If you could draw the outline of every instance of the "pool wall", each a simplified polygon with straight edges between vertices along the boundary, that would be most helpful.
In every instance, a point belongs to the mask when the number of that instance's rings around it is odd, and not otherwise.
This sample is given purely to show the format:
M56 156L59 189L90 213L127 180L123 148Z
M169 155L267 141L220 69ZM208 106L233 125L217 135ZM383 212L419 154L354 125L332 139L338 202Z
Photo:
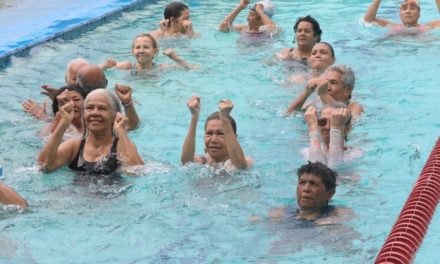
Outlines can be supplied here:
M67 1L47 0L38 1L30 0L24 0L15 4L6 2L7 3L0 7L0 23L2 27L0 34L0 69L6 66L10 63L11 56L26 56L31 48L48 41L60 38L65 40L75 38L81 34L118 17L125 11L129 11L141 8L146 4L156 2L156 0L109 0L99 1L92 3L86 0Z

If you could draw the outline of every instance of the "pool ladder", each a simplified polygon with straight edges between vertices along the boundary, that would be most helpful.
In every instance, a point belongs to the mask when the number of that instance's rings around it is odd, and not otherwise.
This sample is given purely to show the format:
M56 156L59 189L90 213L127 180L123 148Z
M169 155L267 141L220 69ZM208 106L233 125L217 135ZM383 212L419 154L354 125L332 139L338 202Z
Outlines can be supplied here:
M406 202L399 216L375 261L375 264L407 264L411 263L417 250L421 244L425 235L430 222L440 198L440 138L439 138L427 161Z

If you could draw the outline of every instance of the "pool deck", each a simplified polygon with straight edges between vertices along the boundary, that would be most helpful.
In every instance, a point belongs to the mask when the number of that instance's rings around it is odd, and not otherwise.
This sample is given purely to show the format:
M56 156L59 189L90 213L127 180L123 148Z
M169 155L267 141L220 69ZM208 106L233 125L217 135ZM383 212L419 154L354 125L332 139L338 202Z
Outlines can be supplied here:
M58 37L69 38L71 34L89 27L95 27L103 22L106 18L119 15L122 11L138 8L143 4L152 1L146 0L98 0L94 1L86 0L5 0L0 2L0 68L10 62L10 56L26 54L29 49L37 45Z

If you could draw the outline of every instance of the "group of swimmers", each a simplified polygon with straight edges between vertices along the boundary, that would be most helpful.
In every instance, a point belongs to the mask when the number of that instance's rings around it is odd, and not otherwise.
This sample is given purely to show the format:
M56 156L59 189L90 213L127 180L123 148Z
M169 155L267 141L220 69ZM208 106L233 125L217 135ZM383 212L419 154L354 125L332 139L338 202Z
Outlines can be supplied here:
M139 72L167 66L154 64L153 60L158 52L158 41L163 38L187 36L192 37L197 36L193 29L189 8L181 2L172 2L165 8L164 17L155 31L138 35L132 43L132 52L135 62L120 62L111 58L98 65L90 64L83 59L74 59L67 66L65 80L67 85L59 89L43 84L44 93L52 100L52 115L40 104L30 99L22 103L26 112L40 119L51 120L51 125L43 133L49 137L38 158L38 163L42 171L51 172L66 165L84 177L111 183L120 178L118 171L125 166L143 165L143 160L126 132L137 128L139 120L132 98L132 89L127 85L115 84L115 95L108 88L104 70L115 68ZM345 159L348 149L344 143L355 119L363 113L363 106L350 100L355 84L354 70L345 65L334 65L336 59L334 50L329 43L321 42L322 31L317 20L310 16L297 18L294 28L296 47L283 49L276 55L280 61L294 61L308 66L311 71L301 74L293 74L287 78L290 83L304 84L304 90L287 109L287 113L305 110L304 119L309 131L310 145L308 156L309 162L298 170L297 200L298 211L294 213L297 218L312 220L336 211L329 208L328 204L335 191L337 174L332 169ZM195 162L229 170L250 168L254 161L245 155L236 135L236 122L231 116L233 101L226 99L221 100L218 105L219 110L206 118L204 135L205 155L196 155L195 150L197 125L201 109L201 97L193 96L186 102L191 114L189 129L182 148L181 161L183 165ZM251 5L247 17L248 25L234 25L235 18L250 5L249 0L241 0L219 25L219 30L223 32L237 31L243 33L276 35L280 30L273 21L274 8L271 2L267 0ZM364 17L366 22L372 22L382 26L390 26L393 32L406 29L422 31L440 26L440 20L419 25L420 6L417 0L405 0L400 7L401 24L375 17L381 0L374 0ZM7 186L0 182L0 202L26 207L28 202ZM184 68L192 67L169 47L164 54ZM279 218L287 213L284 207L271 213L272 218ZM440 13L440 0L435 1ZM316 92L316 99L308 100Z

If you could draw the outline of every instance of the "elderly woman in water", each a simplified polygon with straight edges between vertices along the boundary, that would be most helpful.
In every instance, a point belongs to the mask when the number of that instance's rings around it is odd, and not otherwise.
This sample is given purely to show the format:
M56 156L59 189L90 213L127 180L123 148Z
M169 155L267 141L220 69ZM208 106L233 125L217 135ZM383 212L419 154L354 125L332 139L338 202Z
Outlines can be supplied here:
M236 130L236 125L235 120L229 115L233 108L233 104L229 99L221 100L219 104L219 112L215 112L208 117L205 123L205 132L204 136L206 156L201 156L195 155L195 143L196 129L201 107L200 101L200 97L192 96L187 103L191 113L191 121L188 133L184 142L181 158L182 164L193 162L204 164L208 164L214 167L221 166L228 168L247 169L252 165L253 161L251 157L245 157L244 153L237 139Z
M319 107L322 105L338 102L345 103L353 118L360 116L363 111L363 107L358 103L352 101L352 94L355 84L355 76L353 70L349 67L345 65L335 65L328 68L321 78L316 78L309 81L304 90L288 108L287 113L290 113L296 110L306 109L309 106ZM309 102L304 108L304 105L309 96L314 93L317 89L318 98Z
M121 109L118 98L106 89L97 89L88 94L84 103L84 118L86 133L84 138L80 138L70 139L61 143L64 132L71 123L75 116L73 103L69 102L60 108L60 120L58 125L41 152L38 159L41 170L48 172L52 172L65 165L69 165L69 168L76 171L100 175L108 175L113 173L122 165L130 166L143 164L143 160L138 153L135 146L128 137L126 129L127 125L127 118L120 113Z
M379 8L381 1L379 0L373 0L364 17L364 20L369 23L373 22L378 25L384 27L388 26L392 29L392 33L398 33L404 30L409 29L413 29L417 32L424 32L428 30L440 27L440 20L431 21L425 24L419 24L420 12L421 10L419 2L416 0L406 0L401 3L400 8L400 15L401 23L395 23L385 19L376 17L377 12ZM440 14L440 0L436 0L437 8Z

